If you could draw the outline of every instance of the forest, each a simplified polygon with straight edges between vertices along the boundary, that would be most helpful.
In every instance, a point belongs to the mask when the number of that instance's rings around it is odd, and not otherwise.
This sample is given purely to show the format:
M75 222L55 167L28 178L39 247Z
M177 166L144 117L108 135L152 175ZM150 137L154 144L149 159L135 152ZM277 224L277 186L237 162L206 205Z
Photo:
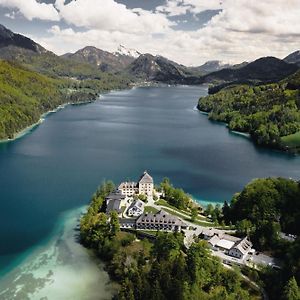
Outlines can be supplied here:
M184 246L182 233L157 233L154 242L147 239L137 240L134 232L132 233L120 231L117 214L113 211L109 216L101 212L101 209L105 196L115 188L113 182L105 182L93 196L86 214L82 217L80 225L81 241L87 248L92 248L101 259L105 261L110 277L120 285L114 299L130 300L147 299L159 300L168 299L220 299L224 300L228 299L261 299L260 292L250 288L249 284L242 278L239 269L226 269L216 257L212 257L205 241L197 241L188 249Z
M268 178L264 179L256 179L251 182L239 193L235 195L231 201L229 206L226 202L223 208L223 217L226 223L236 225L237 233L243 236L248 235L253 243L255 249L269 253L278 258L280 262L281 269L277 270L269 268L263 269L260 274L260 278L271 299L285 299L289 300L300 299L300 292L298 286L300 283L300 183L291 179L277 178ZM291 296L287 297L287 288L292 284L295 296ZM295 240L287 240L282 237L282 233L294 236Z
M58 107L59 105L67 103L86 102L96 99L97 95L101 92L107 91L113 89L128 87L128 82L120 77L108 74L103 75L103 77L96 79L77 80L58 78L51 78L33 71L28 70L24 67L17 64L0 60L0 139L12 139L18 132L35 123L39 120L42 114Z
M225 122L230 130L247 133L249 133L256 144L264 146L283 150L295 153L300 151L300 136L296 134L300 132L300 70L297 73L278 83L263 85L248 85L250 84L235 85L221 89L219 92L199 99L198 109L209 113L209 119L217 121Z

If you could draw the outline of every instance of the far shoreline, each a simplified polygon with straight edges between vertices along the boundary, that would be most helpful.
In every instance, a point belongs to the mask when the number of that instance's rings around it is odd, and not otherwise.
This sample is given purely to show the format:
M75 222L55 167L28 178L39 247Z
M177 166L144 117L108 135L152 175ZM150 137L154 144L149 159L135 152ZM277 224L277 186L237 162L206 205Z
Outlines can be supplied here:
M65 103L60 105L54 109L48 111L42 114L39 120L33 124L26 127L20 131L15 134L13 138L3 139L0 140L0 144L2 144L12 142L17 140L23 137L28 134L34 129L36 128L44 122L47 117L48 116L57 112L61 110L70 105L75 105L73 106L79 105L88 104L93 102L100 98L100 95L99 97L93 100L84 101L78 102L71 102Z
M40 119L36 122L28 126L16 133L15 133L13 138L1 139L0 140L0 144L3 144L13 142L25 136L44 122L47 116L53 113L55 113L66 107L70 105L75 105L73 106L92 103L100 99L102 95L104 95L110 93L119 91L132 90L137 88L146 87L168 87L171 85L169 84L162 83L156 82L150 82L144 81L146 82L138 82L131 85L127 88L119 89L114 89L100 93L95 99L91 100L76 102L70 102L62 104L57 107L42 114L41 113ZM182 84L173 84L170 86L179 86ZM187 85L190 86L194 86L192 85Z
M210 120L209 117L209 112L204 111L199 108L199 105L197 105L196 108L198 111L200 113L206 116L207 116L208 120L212 122L216 122L217 124L224 125L226 126L229 133L243 137L248 139L257 147L282 154L296 157L299 156L300 156L300 152L294 152L289 149L283 148L274 148L262 145L257 145L254 141L250 133L248 132L242 132L235 130L231 130L226 122L215 120Z

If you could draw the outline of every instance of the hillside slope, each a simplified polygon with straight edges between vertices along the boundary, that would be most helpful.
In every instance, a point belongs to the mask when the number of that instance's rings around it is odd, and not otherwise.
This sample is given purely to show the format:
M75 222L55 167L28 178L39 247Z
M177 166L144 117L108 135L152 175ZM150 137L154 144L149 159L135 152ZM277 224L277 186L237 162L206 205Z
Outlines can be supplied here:
M113 72L121 71L127 67L131 63L136 59L131 56L118 53L112 53L90 46L88 46L79 50L73 54L69 53L62 56L64 58L70 59L77 62L90 64L104 72L108 71Z
M284 58L284 61L288 63L290 63L297 64L300 68L300 50L296 51L290 54Z
M114 77L108 75L100 80L92 80L78 81L72 80L54 79L26 69L22 66L0 60L0 139L10 139L14 137L16 133L29 126L37 122L42 114L57 107L62 104L70 102L75 102L90 101L95 99L99 92L127 86L127 82L121 80L117 81Z
M248 81L253 83L260 82L266 83L279 81L290 75L294 73L299 69L295 64L290 64L284 61L274 57L264 57L256 60L240 68L236 69L223 69L219 71L211 73L203 77L205 82L244 82Z
M300 70L293 75L278 83L257 86L245 85L237 85L225 88L215 94L200 98L198 108L202 111L209 112L209 119L225 122L228 124L229 129L242 132L249 132L254 141L259 145L282 149L293 152L300 152L300 139L297 140L298 135L292 137L293 142L286 143L286 137L294 134L300 131L300 91L299 87L300 77Z
M42 47L42 46L30 39L22 35L14 33L0 24L0 59L16 62L25 66L30 69L53 77L56 76L70 77L80 79L96 79L106 75L97 68L99 67L83 62L79 62L75 60L71 60L60 57Z

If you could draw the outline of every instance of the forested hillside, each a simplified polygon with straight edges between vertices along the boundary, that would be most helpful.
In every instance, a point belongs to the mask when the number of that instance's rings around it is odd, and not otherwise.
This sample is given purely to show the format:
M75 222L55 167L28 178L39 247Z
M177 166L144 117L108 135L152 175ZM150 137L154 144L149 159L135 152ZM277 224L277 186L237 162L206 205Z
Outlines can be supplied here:
M105 196L115 188L111 182L106 182L95 193L87 212L81 219L80 233L83 244L88 248L92 248L99 257L107 263L107 269L112 279L119 283L119 290L114 299L125 300L140 300L144 299L155 300L165 300L169 299L180 300L200 299L207 300L219 299L228 300L234 299L253 300L261 299L260 293L252 289L247 282L243 280L238 270L232 270L224 268L219 260L212 257L206 242L199 242L192 244L190 248L186 249L183 242L183 233L158 233L154 242L146 239L137 240L135 233L121 232L117 214L114 210L109 216L100 211Z
M228 124L229 129L237 131L250 133L254 141L259 145L288 150L292 152L296 152L300 150L300 136L296 133L300 131L300 92L299 88L300 76L300 70L290 77L278 83L257 86L245 85L237 85L225 88L215 94L200 98L198 108L202 111L208 112L211 120L221 121Z
M293 180L281 178L268 178L266 179L257 179L248 184L241 193L236 194L233 198L230 205L225 204L223 209L224 219L228 224L231 223L235 224L238 232L242 235L249 235L254 245L255 249L270 252L281 261L281 270L267 269L263 269L259 275L271 299L300 299L300 291L297 285L300 285L300 183ZM287 297L286 293L292 283L294 293L298 297ZM281 232L294 235L296 240L282 238Z
M13 138L17 132L37 122L40 118L41 114L53 109L64 103L94 100L98 92L126 86L127 82L108 74L102 78L97 80L89 80L79 81L75 80L55 79L30 71L19 65L3 61L0 61L0 139Z

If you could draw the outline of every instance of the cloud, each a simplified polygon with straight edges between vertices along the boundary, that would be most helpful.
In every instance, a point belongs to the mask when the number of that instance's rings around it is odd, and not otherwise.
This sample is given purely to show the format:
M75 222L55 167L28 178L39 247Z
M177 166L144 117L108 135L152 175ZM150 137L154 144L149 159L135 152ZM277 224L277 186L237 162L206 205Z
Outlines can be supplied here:
M38 19L42 20L59 21L60 19L59 15L57 11L52 4L41 3L36 1L37 0L0 0L0 6L3 6L8 8L17 9L23 16L29 20Z
M50 36L35 39L47 48L60 54L78 49L88 45L92 45L105 50L114 51L119 44L124 44L128 47L134 48L143 53L147 52L163 55L171 59L187 65L198 65L210 59L218 59L236 63L246 60L253 60L261 56L273 55L278 57L282 57L299 48L300 24L299 20L300 10L300 0L263 0L259 1L249 0L228 0L224 1L216 0L167 0L164 5L157 7L155 11L148 11L140 8L130 9L124 5L111 0L77 0L66 4L64 0L56 0L55 6L38 3L33 0L0 0L0 4L6 3L8 7L16 8L29 19L35 18L36 12L31 14L26 11L25 6L38 5L40 16L47 16L46 11L54 9L53 19L60 19L65 23L53 26L50 30ZM218 14L213 16L204 27L194 30L185 31L180 29L180 25L176 26L176 31L170 17L182 15L189 13L195 16L201 12L216 9L220 10ZM69 24L69 28L65 28L65 24Z
M15 19L16 15L17 14L13 11L9 13L6 13L4 16L11 19Z
M166 4L161 6L156 7L156 12L164 13L168 15L169 16L175 16L184 15L193 8L191 5L185 5L183 1L173 0L167 0Z
M146 33L150 30L153 32L165 32L173 23L165 15L145 10L139 8L133 9L129 9L124 5L111 0L81 0L73 1L67 4L66 5L64 0L57 0L55 5L58 10L61 17L67 23L86 28L113 31L118 31L128 33L142 34Z
M211 10L218 10L222 8L222 1L218 0L166 0L166 4L156 7L156 11L158 12L165 13L169 16L175 16L184 15L188 12L189 12L193 14L197 14L204 11Z

